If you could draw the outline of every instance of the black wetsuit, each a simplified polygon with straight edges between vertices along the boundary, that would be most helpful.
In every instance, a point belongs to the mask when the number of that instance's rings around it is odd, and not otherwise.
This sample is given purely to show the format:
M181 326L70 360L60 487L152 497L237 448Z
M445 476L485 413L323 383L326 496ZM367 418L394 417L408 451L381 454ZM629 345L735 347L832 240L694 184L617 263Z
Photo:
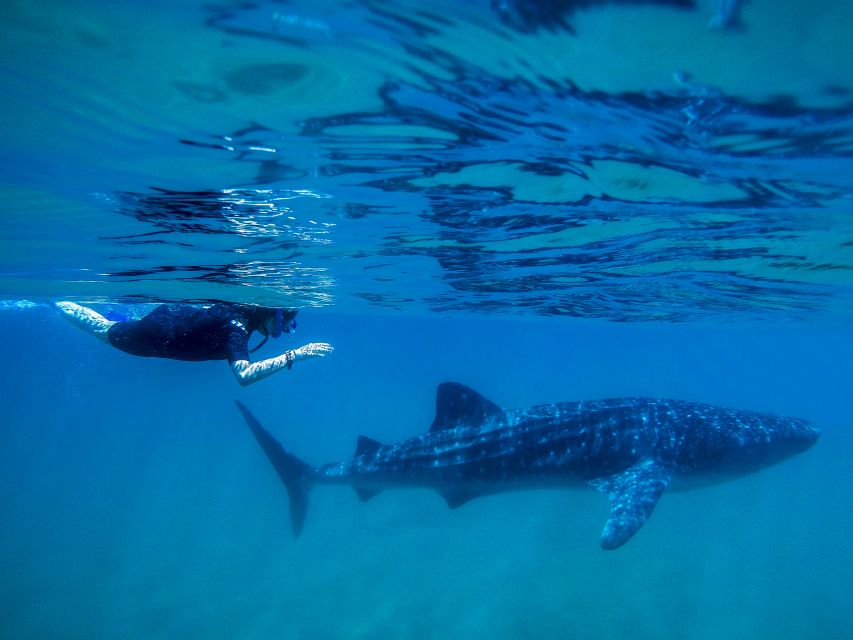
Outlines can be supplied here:
M110 327L107 334L111 344L121 350L134 355L192 361L211 360L226 360L230 362L249 359L248 342L250 333L247 319L233 307L226 304L218 304L205 308L182 304L163 304L139 320L120 322Z

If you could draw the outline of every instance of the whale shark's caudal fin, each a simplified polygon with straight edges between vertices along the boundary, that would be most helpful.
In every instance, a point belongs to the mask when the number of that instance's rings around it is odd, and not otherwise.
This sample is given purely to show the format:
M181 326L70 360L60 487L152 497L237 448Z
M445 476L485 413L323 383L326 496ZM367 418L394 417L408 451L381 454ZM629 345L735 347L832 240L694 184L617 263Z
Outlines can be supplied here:
M602 532L601 543L602 548L608 550L616 549L626 543L642 526L651 514L672 476L671 470L656 460L648 459L641 461L621 472L610 476L587 480L588 484L597 490L607 494L611 502L610 516Z
M506 417L504 410L473 389L456 382L444 382L437 387L436 396L436 415L430 428L430 432L454 428L480 426L491 419L498 424L505 422Z
M298 537L302 530L307 512L309 483L313 471L311 467L281 446L270 433L265 430L245 405L238 401L235 401L254 436L267 456L286 488L289 496L291 521L294 537Z

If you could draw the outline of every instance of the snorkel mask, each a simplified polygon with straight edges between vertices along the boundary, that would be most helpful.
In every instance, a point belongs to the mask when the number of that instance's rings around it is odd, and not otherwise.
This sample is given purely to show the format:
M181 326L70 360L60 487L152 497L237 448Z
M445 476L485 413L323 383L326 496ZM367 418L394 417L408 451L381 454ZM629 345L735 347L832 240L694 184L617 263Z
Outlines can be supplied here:
M285 327L284 322L284 310L278 307L275 311L275 320L274 329L271 335L274 338L279 338L283 333L290 333L295 332L297 325L295 318L295 311Z
M275 339L279 338L284 333L289 333L294 332L297 326L296 320L291 318L291 319L285 328L284 321L284 310L281 308L275 308L275 319L272 332L268 334L265 334L263 339L257 346L250 350L250 353L253 353L262 347L267 341L271 337Z

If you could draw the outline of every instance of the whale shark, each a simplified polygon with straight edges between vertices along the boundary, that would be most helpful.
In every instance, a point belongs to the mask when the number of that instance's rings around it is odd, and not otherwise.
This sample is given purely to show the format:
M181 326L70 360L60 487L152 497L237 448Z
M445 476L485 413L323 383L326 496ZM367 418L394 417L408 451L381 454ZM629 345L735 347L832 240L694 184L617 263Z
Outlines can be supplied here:
M644 525L665 490L683 490L736 478L770 466L812 447L820 432L805 420L680 400L637 397L549 404L507 411L476 391L457 382L444 382L437 387L435 416L428 432L390 445L360 435L353 459L317 466L309 465L284 448L238 400L237 404L251 430L288 492L293 535L298 537L304 526L310 488L324 484L351 485L363 502L389 487L422 487L436 490L453 510L478 497L523 489L588 487L609 496L611 510L601 536L601 548L611 550L622 546Z

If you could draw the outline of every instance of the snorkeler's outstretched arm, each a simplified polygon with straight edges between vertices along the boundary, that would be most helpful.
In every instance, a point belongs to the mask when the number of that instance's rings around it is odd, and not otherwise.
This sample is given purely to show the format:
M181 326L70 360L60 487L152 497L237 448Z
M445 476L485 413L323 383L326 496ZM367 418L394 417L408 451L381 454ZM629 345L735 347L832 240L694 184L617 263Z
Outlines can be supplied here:
M324 356L335 350L329 343L310 343L297 349L288 351L278 356L253 363L247 360L237 360L230 364L231 369L241 386L246 386L265 378L285 368L290 368L294 362L311 358Z

